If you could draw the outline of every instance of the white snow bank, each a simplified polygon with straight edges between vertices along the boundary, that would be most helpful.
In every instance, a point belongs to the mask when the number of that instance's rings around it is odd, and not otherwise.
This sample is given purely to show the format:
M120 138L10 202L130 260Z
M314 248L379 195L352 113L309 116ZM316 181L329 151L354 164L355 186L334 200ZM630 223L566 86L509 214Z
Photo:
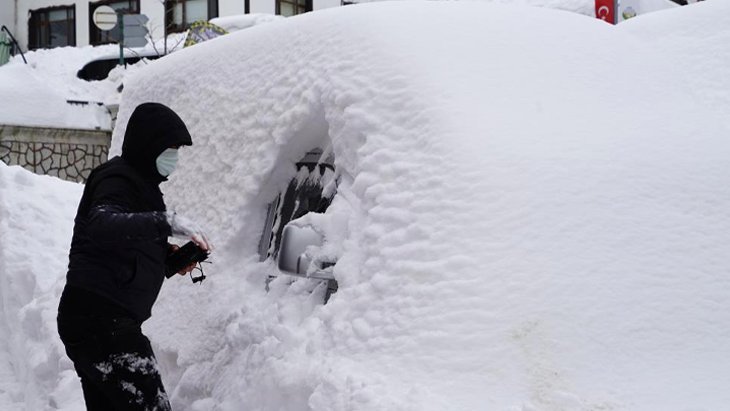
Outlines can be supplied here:
M36 175L17 166L9 167L0 161L0 336L0 409L11 410L83 409L83 400L80 395L80 384L58 338L55 321L59 297L64 284L74 216L82 190L82 185L63 181L53 177Z
M182 151L181 168L166 188L168 204L206 223L219 247L210 283L202 288L180 282L166 288L148 330L167 357L175 405L182 409L399 409L432 410L514 409L531 410L720 408L730 400L724 383L730 375L724 361L730 354L727 294L730 290L724 246L730 239L727 126L725 120L703 105L686 104L693 91L648 39L596 20L550 10L477 3L426 3L367 4L305 15L242 32L174 56L141 72L126 91L113 146L118 151L126 120L136 104L153 99L172 106L190 126L196 146ZM293 174L292 164L309 148L331 141L341 182L334 203L319 222L340 258L334 272L341 288L328 305L314 307L304 280L287 289L282 279L265 295L262 279L274 269L259 262L256 250L266 205ZM667 31L699 21L718 34L705 40L722 47L730 3L715 2L714 20L688 8L651 16L666 20ZM695 49L710 71L724 60ZM216 62L203 70L190 62ZM702 74L714 79L724 68Z

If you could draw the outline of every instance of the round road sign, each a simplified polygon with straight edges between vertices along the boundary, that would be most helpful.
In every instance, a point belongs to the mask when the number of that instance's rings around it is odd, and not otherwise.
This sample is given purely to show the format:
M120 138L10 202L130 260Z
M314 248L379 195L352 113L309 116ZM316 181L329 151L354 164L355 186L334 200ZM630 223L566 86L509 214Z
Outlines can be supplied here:
M116 11L111 7L106 5L97 7L93 14L93 21L97 28L104 31L112 30L117 24L117 16Z

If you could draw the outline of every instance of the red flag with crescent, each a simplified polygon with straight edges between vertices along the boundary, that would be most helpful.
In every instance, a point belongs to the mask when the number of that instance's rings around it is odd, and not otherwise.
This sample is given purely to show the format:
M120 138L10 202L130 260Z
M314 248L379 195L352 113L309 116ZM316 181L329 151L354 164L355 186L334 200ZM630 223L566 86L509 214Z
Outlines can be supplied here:
M612 24L616 24L616 0L595 0L595 9L596 17L607 22Z

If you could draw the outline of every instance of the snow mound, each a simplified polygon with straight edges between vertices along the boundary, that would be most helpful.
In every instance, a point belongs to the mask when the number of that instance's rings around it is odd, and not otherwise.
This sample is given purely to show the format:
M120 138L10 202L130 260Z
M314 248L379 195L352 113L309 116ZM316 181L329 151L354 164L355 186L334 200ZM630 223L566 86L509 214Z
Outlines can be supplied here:
M80 396L80 385L70 361L66 358L62 344L58 338L55 321L58 303L65 279L74 215L83 186L48 176L39 176L17 166L10 167L0 161L0 284L0 354L0 409L19 409L34 410L74 408L69 409L83 409L83 400Z

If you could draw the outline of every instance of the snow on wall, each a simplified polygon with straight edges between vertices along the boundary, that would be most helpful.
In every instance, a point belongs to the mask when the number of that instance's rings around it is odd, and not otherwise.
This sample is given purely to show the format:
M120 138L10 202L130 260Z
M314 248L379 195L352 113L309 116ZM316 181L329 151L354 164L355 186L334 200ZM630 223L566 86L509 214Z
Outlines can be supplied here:
M147 330L167 360L162 362L174 388L173 403L182 409L522 409L653 409L718 408L730 400L724 386L730 337L726 329L728 280L724 249L730 226L724 209L730 197L726 159L730 151L725 123L703 105L685 107L680 117L671 110L694 93L643 39L592 19L545 10L474 3L394 3L351 7L294 18L228 36L147 67L127 87L112 150L119 150L125 122L135 105L150 99L177 109L189 126L196 146L182 150L180 170L164 188L169 205L205 223L218 246L216 267L206 289L175 282L166 287ZM333 206L317 219L340 258L334 272L341 289L326 306L318 306L306 280L287 287L280 278L265 295L262 283L273 267L257 262L256 248L266 205L294 173L292 165L308 148L331 140L341 181ZM698 13L667 15L667 25L688 24ZM728 28L720 18L706 23L724 34ZM728 13L728 5L714 2L714 14ZM190 61L216 62L204 71Z

